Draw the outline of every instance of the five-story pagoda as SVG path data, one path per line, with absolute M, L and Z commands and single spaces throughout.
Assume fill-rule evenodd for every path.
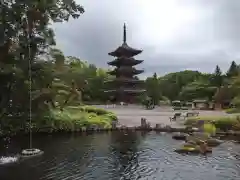
M 133 102 L 135 97 L 146 91 L 142 88 L 142 86 L 144 81 L 138 79 L 136 75 L 140 74 L 144 71 L 142 70 L 138 70 L 133 67 L 134 66 L 139 64 L 143 62 L 143 60 L 135 60 L 134 57 L 142 52 L 142 50 L 134 49 L 127 45 L 126 40 L 126 27 L 124 23 L 123 40 L 123 44 L 115 50 L 113 52 L 107 53 L 110 55 L 114 57 L 116 57 L 116 59 L 110 62 L 108 62 L 108 66 L 109 65 L 117 67 L 112 71 L 108 72 L 110 75 L 114 75 L 116 78 L 113 80 L 107 81 L 108 85 L 108 90 L 104 91 L 107 93 L 111 93 L 110 96 L 114 96 L 118 102 L 126 102 L 131 103 Z

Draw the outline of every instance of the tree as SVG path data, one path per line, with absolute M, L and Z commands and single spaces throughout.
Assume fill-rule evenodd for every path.
M 159 101 L 161 97 L 161 93 L 159 85 L 159 81 L 157 77 L 157 74 L 155 73 L 154 72 L 153 76 L 146 79 L 146 83 L 147 95 L 151 98 L 152 98 L 154 104 L 157 105 L 159 104 Z
M 32 1 L 22 1 L 18 0 L 14 1 L 4 0 L 1 3 L 0 22 L 2 30 L 0 48 L 0 65 L 2 69 L 0 73 L 1 84 L 0 91 L 0 111 L 1 117 L 8 117 L 9 113 L 13 117 L 25 117 L 22 119 L 27 119 L 29 108 L 29 84 L 30 86 L 29 77 L 29 61 L 32 68 L 32 91 L 51 88 L 53 76 L 50 70 L 52 67 L 52 63 L 45 63 L 38 58 L 49 51 L 49 46 L 55 45 L 54 34 L 53 30 L 48 26 L 52 22 L 60 22 L 67 21 L 70 17 L 77 18 L 84 12 L 83 7 L 77 4 L 74 0 L 64 1 L 59 1 L 57 2 L 52 0 L 46 1 L 30 0 Z M 33 106 L 32 110 L 34 114 L 39 112 L 38 106 Z M 37 104 L 45 104 L 45 99 L 39 98 Z
M 182 90 L 179 95 L 181 100 L 190 101 L 198 99 L 201 99 L 212 100 L 213 95 L 215 94 L 216 88 L 217 87 L 214 87 L 210 86 L 209 82 L 201 80 L 200 80 L 187 84 L 189 85 L 184 86 Z
M 161 94 L 166 97 L 170 100 L 172 101 L 177 99 L 179 98 L 179 94 L 184 86 L 200 78 L 203 75 L 199 72 L 197 71 L 193 71 L 185 70 L 187 71 L 183 71 L 172 73 L 170 73 L 164 76 L 159 78 L 159 83 Z
M 223 79 L 222 72 L 219 66 L 217 65 L 211 79 L 211 83 L 212 85 L 217 87 L 221 87 L 223 83 Z
M 222 72 L 219 66 L 217 65 L 215 69 L 214 75 L 217 76 L 221 76 L 222 74 Z
M 230 66 L 226 74 L 228 78 L 230 78 L 238 75 L 239 73 L 239 68 L 235 61 L 232 61 Z
M 224 85 L 224 86 L 218 88 L 214 96 L 214 99 L 217 104 L 221 105 L 221 107 L 223 107 L 225 103 L 226 104 L 230 104 L 232 97 L 233 99 L 233 94 L 231 90 L 228 86 Z
M 51 48 L 50 51 L 50 56 L 53 58 L 51 58 L 55 65 L 56 70 L 58 71 L 62 71 L 64 69 L 65 57 L 62 51 L 58 49 L 54 48 Z
M 229 87 L 232 89 L 232 92 L 234 96 L 239 96 L 240 94 L 240 75 L 235 77 L 234 77 L 230 79 Z
M 157 76 L 156 71 L 153 75 L 153 79 L 156 80 L 157 80 L 158 77 Z
M 231 103 L 235 106 L 237 107 L 235 108 L 240 108 L 240 96 L 235 96 L 237 97 L 234 97 Z

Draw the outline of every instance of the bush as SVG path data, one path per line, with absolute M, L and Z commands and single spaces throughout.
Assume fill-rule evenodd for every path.
M 240 96 L 235 96 L 237 97 L 234 97 L 233 101 L 232 99 L 232 104 L 235 106 L 239 108 L 240 106 Z
M 116 121 L 117 120 L 117 116 L 113 113 L 109 113 L 104 116 L 106 116 L 110 118 L 110 119 L 114 121 L 115 120 Z
M 216 127 L 216 128 L 224 131 L 233 129 L 234 126 L 238 123 L 237 116 L 231 117 L 223 116 L 219 117 L 213 116 L 199 116 L 197 117 L 190 117 L 186 120 L 185 125 L 188 126 L 196 126 L 199 121 L 205 121 L 205 123 L 213 123 Z
M 210 123 L 206 123 L 206 125 L 205 123 L 203 128 L 205 133 L 207 133 L 211 135 L 215 135 L 216 131 L 216 126 L 214 124 Z
M 240 113 L 240 108 L 229 108 L 231 109 L 226 109 L 225 112 L 229 114 Z
M 65 107 L 64 109 L 69 111 L 73 111 L 75 112 L 77 110 L 84 112 L 92 113 L 96 113 L 98 115 L 104 115 L 110 113 L 111 113 L 111 112 L 101 108 L 99 108 L 92 106 L 67 106 L 69 107 Z
M 104 115 L 109 113 L 110 112 L 106 110 L 101 108 L 97 108 L 93 106 L 81 106 L 80 109 L 82 111 L 90 113 L 96 113 L 98 115 Z
M 103 109 L 99 109 L 94 107 L 88 106 L 69 106 L 71 107 L 67 107 L 62 111 L 61 111 L 57 109 L 51 110 L 50 113 L 45 116 L 41 121 L 37 121 L 35 125 L 36 129 L 44 129 L 44 127 L 48 127 L 47 130 L 40 130 L 42 131 L 46 131 L 48 132 L 50 127 L 52 130 L 61 131 L 77 131 L 75 130 L 80 129 L 83 127 L 89 127 L 95 125 L 100 127 L 107 128 L 111 127 L 112 121 L 117 120 L 117 116 L 114 114 L 110 112 Z

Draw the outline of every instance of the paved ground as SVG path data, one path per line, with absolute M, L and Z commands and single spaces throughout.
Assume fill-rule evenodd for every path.
M 169 117 L 172 117 L 177 111 L 173 111 L 171 107 L 158 107 L 152 110 L 147 110 L 140 106 L 135 105 L 123 106 L 110 107 L 106 108 L 107 107 L 103 105 L 99 105 L 96 107 L 99 107 L 107 109 L 113 112 L 118 116 L 119 122 L 122 125 L 129 126 L 127 127 L 134 126 L 139 126 L 141 118 L 143 117 L 147 119 L 147 121 L 151 123 L 151 126 L 155 126 L 157 123 L 165 125 L 171 125 L 172 127 L 176 127 L 183 126 L 183 121 L 185 120 L 180 120 L 176 123 L 177 122 L 170 122 Z M 221 111 L 198 111 L 200 115 L 205 116 L 218 116 L 227 115 L 225 112 Z M 185 112 L 183 111 L 178 111 L 181 112 Z

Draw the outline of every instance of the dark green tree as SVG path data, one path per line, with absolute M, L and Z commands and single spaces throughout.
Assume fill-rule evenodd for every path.
M 159 78 L 159 84 L 162 96 L 168 97 L 167 98 L 172 101 L 175 100 L 176 100 L 179 98 L 179 94 L 184 86 L 200 78 L 203 75 L 199 72 L 197 71 L 193 71 L 185 70 L 187 71 L 183 71 L 172 73 L 170 73 L 164 76 Z
M 159 101 L 161 97 L 161 93 L 159 83 L 159 81 L 156 73 L 154 73 L 153 76 L 146 79 L 146 84 L 147 94 L 152 100 L 155 105 L 158 105 L 159 103 Z
M 221 87 L 223 84 L 223 77 L 222 72 L 219 66 L 217 65 L 211 79 L 211 85 L 218 87 Z
M 26 1 L 18 0 L 14 1 L 4 0 L 0 2 L 1 7 L 0 14 L 1 33 L 0 54 L 0 63 L 2 71 L 0 73 L 1 84 L 0 91 L 0 117 L 8 117 L 10 113 L 12 117 L 16 117 L 20 118 L 28 115 L 29 105 L 29 83 L 29 60 L 32 68 L 32 91 L 51 88 L 53 78 L 52 74 L 49 70 L 54 66 L 50 63 L 39 62 L 39 55 L 44 55 L 48 50 L 48 46 L 55 45 L 54 32 L 50 27 L 50 23 L 67 21 L 70 17 L 77 18 L 84 12 L 83 7 L 79 5 L 73 0 L 66 1 L 60 0 L 56 1 L 52 0 L 45 1 L 33 0 L 24 0 Z M 39 112 L 38 106 L 33 106 L 32 111 L 35 113 Z M 39 98 L 37 105 L 45 103 L 46 97 L 42 102 Z M 44 81 L 43 80 L 45 76 L 49 76 Z
M 228 78 L 229 78 L 239 75 L 239 68 L 235 61 L 232 61 L 230 66 L 226 74 Z

